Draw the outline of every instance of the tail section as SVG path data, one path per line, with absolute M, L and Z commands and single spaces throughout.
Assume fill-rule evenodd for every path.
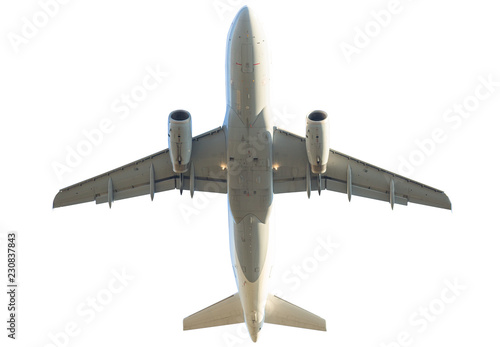
M 240 299 L 239 292 L 229 297 L 185 318 L 183 322 L 183 330 L 188 330 L 204 328 L 227 325 L 245 322 L 244 313 Z M 312 313 L 273 295 L 269 295 L 267 301 L 265 308 L 265 315 L 264 322 L 274 324 L 315 330 L 326 331 L 326 321 L 322 318 Z
M 238 293 L 237 293 L 229 297 L 202 310 L 185 318 L 183 322 L 183 330 L 188 330 L 227 325 L 239 323 L 244 323 L 244 314 L 239 295 Z
M 288 302 L 276 296 L 270 294 L 267 300 L 265 312 L 265 322 L 268 323 L 287 326 L 317 330 L 326 331 L 326 321 L 322 318 L 310 312 Z

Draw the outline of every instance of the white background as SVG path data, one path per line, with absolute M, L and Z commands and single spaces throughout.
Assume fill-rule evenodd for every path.
M 115 202 L 112 209 L 91 203 L 52 211 L 52 198 L 62 188 L 165 148 L 167 144 L 167 113 L 183 107 L 192 113 L 194 135 L 221 125 L 225 110 L 224 62 L 226 37 L 230 22 L 244 1 L 71 1 L 63 6 L 33 38 L 15 48 L 7 37 L 21 34 L 24 17 L 30 19 L 42 9 L 37 1 L 2 2 L 0 13 L 2 33 L 0 75 L 0 129 L 1 167 L 0 232 L 19 232 L 19 337 L 16 346 L 51 346 L 50 333 L 59 336 L 60 346 L 107 346 L 170 345 L 243 346 L 252 344 L 243 325 L 183 332 L 181 319 L 236 292 L 229 259 L 226 197 L 197 195 L 196 203 L 175 191 L 158 194 L 152 204 L 147 197 Z M 461 346 L 498 344 L 500 279 L 498 273 L 498 133 L 500 102 L 499 87 L 456 127 L 442 118 L 447 109 L 473 95 L 481 76 L 500 82 L 499 12 L 490 1 L 401 1 L 401 11 L 348 63 L 340 48 L 342 42 L 353 44 L 355 33 L 373 20 L 369 12 L 387 9 L 389 1 L 278 1 L 268 2 L 247 1 L 255 9 L 265 29 L 272 54 L 272 105 L 278 126 L 303 135 L 306 114 L 315 108 L 329 112 L 331 127 L 330 147 L 381 167 L 400 173 L 401 158 L 409 158 L 418 148 L 415 142 L 430 138 L 434 128 L 442 129 L 446 136 L 408 175 L 413 179 L 444 190 L 453 202 L 453 212 L 416 205 L 391 209 L 388 204 L 354 197 L 350 204 L 345 195 L 325 192 L 308 200 L 305 193 L 274 197 L 277 248 L 272 288 L 283 297 L 327 319 L 328 333 L 265 324 L 258 345 L 373 346 L 388 345 L 406 331 L 407 346 Z M 158 66 L 171 73 L 124 121 L 110 108 L 117 98 L 141 84 L 148 68 Z M 55 162 L 65 164 L 68 148 L 74 148 L 105 118 L 113 120 L 114 129 L 74 168 L 59 179 L 52 168 Z M 88 297 L 105 296 L 113 269 L 135 277 L 88 323 L 76 310 Z M 411 316 L 431 303 L 442 311 L 421 332 L 409 322 Z M 446 280 L 457 281 L 465 287 L 453 303 L 439 305 Z M 340 245 L 325 261 L 312 260 L 316 247 L 329 237 Z M 77 326 L 77 334 L 65 340 L 61 335 L 68 323 Z M 300 280 L 289 272 L 299 265 L 309 278 Z M 2 323 L 7 319 L 6 296 L 2 295 L 0 314 Z M 13 345 L 1 324 L 0 345 Z M 197 212 L 186 218 L 185 210 Z

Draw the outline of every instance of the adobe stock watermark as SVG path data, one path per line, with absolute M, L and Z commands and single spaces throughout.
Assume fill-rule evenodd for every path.
M 294 123 L 298 118 L 299 118 L 295 112 L 291 111 L 289 111 L 289 108 L 285 105 L 281 107 L 273 107 L 272 110 L 272 123 L 279 128 L 287 126 Z
M 452 280 L 444 279 L 444 286 L 441 290 L 439 296 L 420 306 L 408 317 L 408 322 L 409 328 L 400 331 L 393 340 L 387 342 L 383 342 L 378 345 L 381 347 L 407 347 L 413 345 L 419 334 L 422 334 L 448 310 L 449 306 L 457 300 L 467 288 L 459 279 L 456 278 Z
M 217 194 L 216 195 L 217 191 L 210 192 L 206 192 L 196 191 L 191 199 L 187 202 L 181 202 L 178 206 L 179 212 L 181 216 L 186 224 L 190 224 L 194 216 L 198 216 L 202 211 L 207 209 L 211 205 L 214 200 L 219 199 L 227 198 L 225 195 Z
M 140 83 L 131 88 L 127 93 L 123 93 L 111 102 L 110 108 L 113 115 L 107 117 L 103 117 L 93 128 L 82 130 L 80 138 L 73 146 L 66 145 L 64 160 L 54 161 L 50 164 L 58 180 L 61 182 L 65 174 L 70 173 L 78 166 L 94 151 L 94 149 L 103 143 L 105 136 L 110 134 L 115 130 L 118 123 L 127 119 L 132 113 L 136 109 L 148 98 L 148 96 L 160 86 L 171 73 L 162 70 L 158 63 L 154 68 L 150 66 L 145 67 L 146 73 L 142 78 Z
M 331 259 L 341 246 L 339 242 L 334 240 L 330 234 L 325 236 L 318 236 L 316 239 L 316 245 L 309 254 L 303 258 L 301 262 L 292 265 L 289 269 L 284 271 L 281 276 L 282 281 L 288 287 L 284 290 L 279 290 L 272 293 L 283 299 L 288 300 L 289 294 L 298 290 L 304 282 L 312 278 L 312 275 L 320 269 L 321 265 Z M 239 324 L 231 327 L 231 332 L 223 332 L 222 339 L 226 347 L 232 347 L 248 343 L 252 343 L 245 324 Z
M 387 4 L 386 8 L 377 11 L 373 9 L 370 13 L 371 19 L 362 26 L 361 27 L 357 26 L 354 29 L 354 36 L 350 43 L 343 41 L 340 43 L 339 47 L 349 65 L 352 61 L 354 54 L 359 55 L 362 51 L 364 49 L 370 45 L 372 41 L 380 35 L 383 31 L 386 28 L 390 25 L 394 17 L 402 12 L 404 8 L 400 0 L 390 0 Z
M 112 269 L 111 271 L 112 277 L 108 280 L 106 285 L 92 296 L 88 296 L 85 300 L 78 304 L 75 309 L 75 318 L 67 322 L 60 330 L 55 332 L 51 331 L 47 335 L 49 342 L 43 345 L 46 347 L 68 347 L 74 339 L 81 335 L 85 328 L 91 324 L 101 312 L 107 309 L 116 298 L 121 293 L 130 285 L 130 282 L 134 280 L 134 276 L 130 275 L 124 267 L 119 271 Z
M 28 17 L 24 16 L 20 18 L 21 24 L 17 31 L 10 31 L 6 36 L 16 54 L 19 53 L 21 45 L 26 45 L 42 31 L 49 23 L 49 22 L 59 14 L 62 7 L 70 2 L 70 0 L 39 0 L 38 3 L 39 8 Z
M 438 146 L 444 144 L 449 138 L 450 132 L 455 131 L 461 127 L 468 118 L 469 120 L 485 101 L 492 97 L 498 87 L 500 87 L 500 81 L 495 81 L 493 75 L 489 73 L 488 77 L 478 76 L 479 81 L 472 93 L 468 95 L 458 102 L 447 108 L 441 115 L 442 125 L 434 128 L 430 132 L 426 137 L 414 140 L 415 148 L 405 155 L 399 155 L 398 158 L 399 163 L 398 168 L 398 173 L 402 175 L 409 175 L 413 173 L 417 167 L 422 166 L 426 161 L 430 157 L 435 153 Z
M 317 237 L 316 240 L 317 244 L 310 255 L 305 257 L 299 264 L 294 264 L 282 274 L 281 279 L 289 288 L 293 292 L 299 290 L 304 281 L 306 281 L 320 268 L 321 264 L 329 260 L 340 246 L 339 242 L 333 240 L 332 236 L 328 235 L 325 237 Z

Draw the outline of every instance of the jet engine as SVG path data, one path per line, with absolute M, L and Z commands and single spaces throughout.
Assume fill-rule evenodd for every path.
M 177 110 L 170 113 L 168 120 L 168 138 L 169 154 L 173 167 L 173 171 L 177 173 L 186 173 L 191 157 L 192 147 L 192 129 L 191 116 L 189 112 L 184 110 Z
M 321 174 L 325 172 L 327 166 L 329 154 L 329 123 L 327 113 L 323 111 L 317 110 L 309 114 L 306 119 L 306 148 L 308 160 L 313 174 Z

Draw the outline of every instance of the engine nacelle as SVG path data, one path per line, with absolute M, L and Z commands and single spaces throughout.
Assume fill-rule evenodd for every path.
M 177 110 L 170 113 L 168 120 L 168 138 L 169 154 L 173 167 L 173 171 L 177 173 L 184 173 L 187 171 L 189 162 L 190 162 L 192 149 L 192 129 L 191 116 L 189 112 L 184 110 Z
M 311 168 L 311 171 L 316 174 L 321 174 L 326 171 L 329 155 L 329 123 L 327 113 L 323 111 L 317 110 L 309 114 L 306 119 L 306 148 L 308 160 Z

